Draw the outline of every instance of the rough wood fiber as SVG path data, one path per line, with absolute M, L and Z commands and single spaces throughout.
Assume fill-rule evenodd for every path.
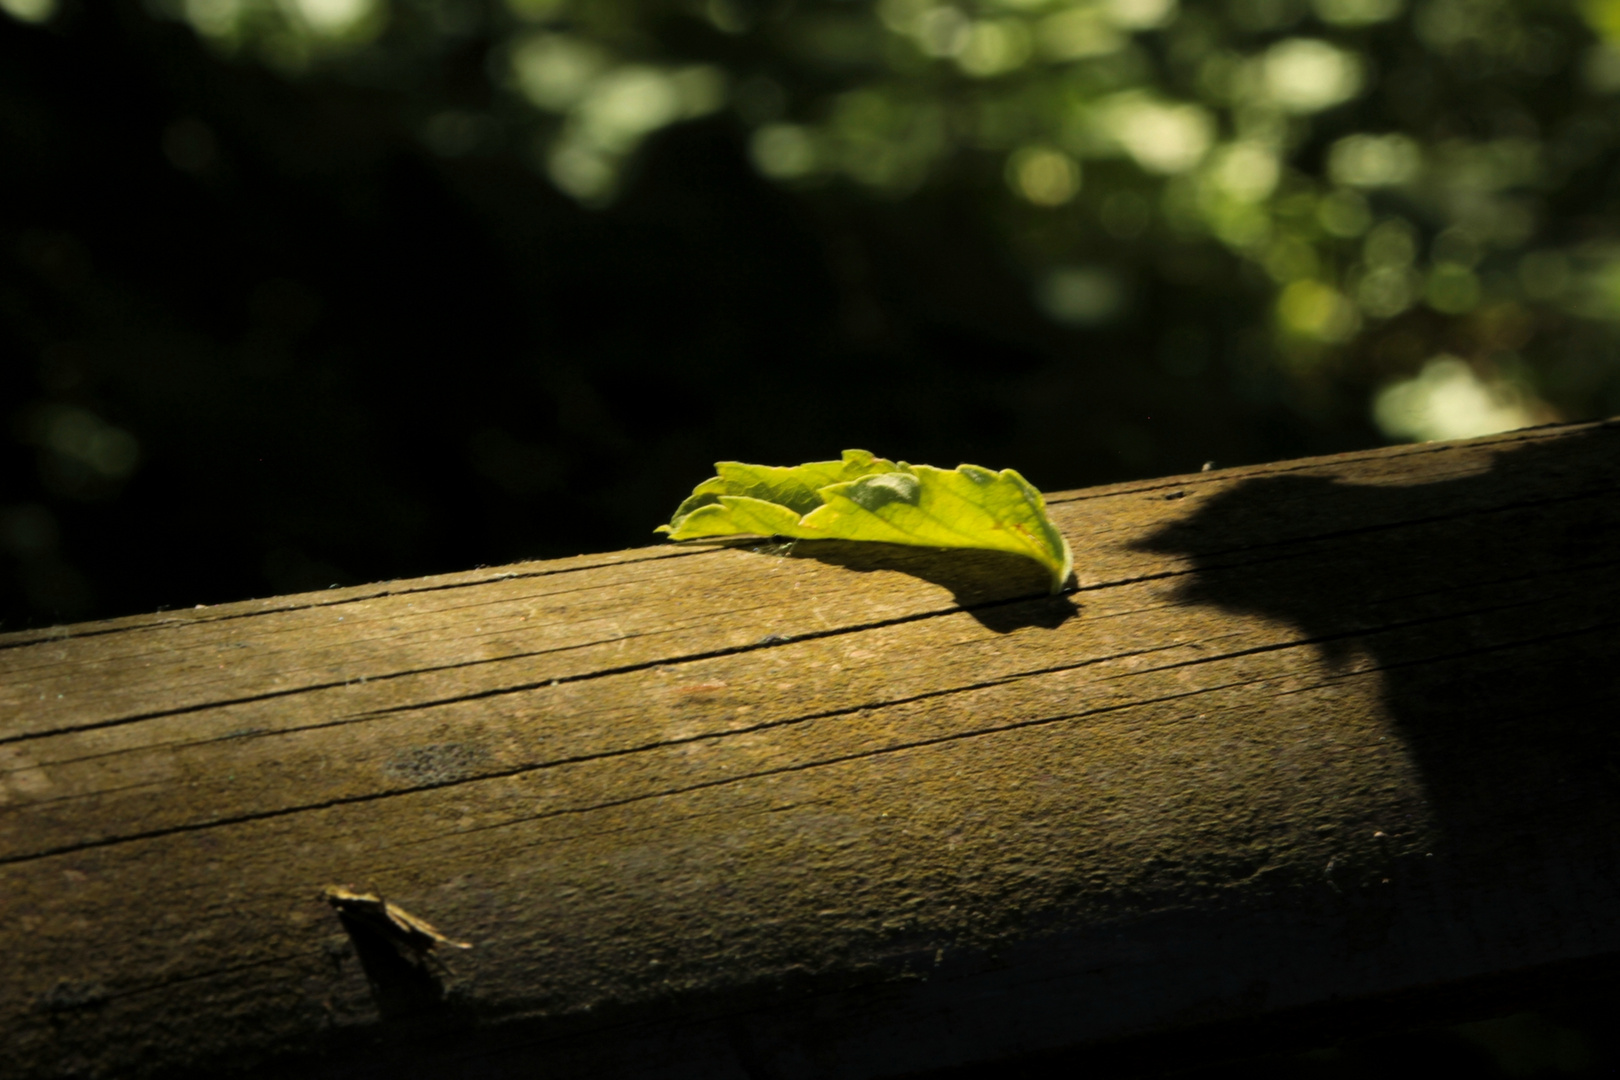
M 1006 557 L 855 545 L 657 548 L 0 636 L 0 1075 L 131 1077 L 253 1069 L 270 1076 L 879 1077 L 961 1065 L 1620 954 L 1620 732 L 1616 732 L 1620 426 L 1610 422 L 1067 492 L 1051 502 L 1076 551 L 1079 591 L 1046 598 L 1040 568 Z M 320 901 L 329 882 L 376 891 L 475 948 L 419 964 Z

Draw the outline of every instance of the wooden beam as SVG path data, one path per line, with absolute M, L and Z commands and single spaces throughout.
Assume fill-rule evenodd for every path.
M 885 1076 L 1060 1052 L 1140 1035 L 1598 962 L 1620 955 L 1620 574 L 1620 423 L 1610 421 L 1132 483 L 1055 495 L 1052 512 L 1075 546 L 1079 591 L 1048 598 L 1038 567 L 1005 557 L 861 545 L 664 546 L 0 636 L 0 1076 L 129 1076 L 258 1068 L 266 1075 L 607 1076 Z M 321 894 L 329 884 L 377 894 L 472 949 L 414 947 L 356 906 L 340 913 Z

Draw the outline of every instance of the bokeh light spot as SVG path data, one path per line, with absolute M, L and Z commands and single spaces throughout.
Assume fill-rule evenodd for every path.
M 1013 190 L 1037 206 L 1054 207 L 1069 202 L 1079 192 L 1081 184 L 1081 171 L 1078 163 L 1060 150 L 1043 146 L 1029 146 L 1016 151 L 1008 160 L 1008 181 Z
M 1313 246 L 1300 237 L 1284 233 L 1266 251 L 1263 258 L 1265 268 L 1272 278 L 1281 285 L 1317 276 L 1321 263 Z
M 1417 252 L 1417 238 L 1415 228 L 1403 218 L 1392 218 L 1376 225 L 1368 234 L 1363 244 L 1363 257 L 1369 266 L 1403 268 L 1409 266 L 1414 262 Z
M 921 50 L 927 55 L 942 58 L 955 56 L 965 48 L 971 35 L 971 24 L 967 17 L 955 7 L 945 6 L 927 10 L 914 24 L 914 35 Z
M 57 0 L 0 0 L 0 9 L 13 18 L 26 23 L 38 24 L 48 21 L 57 11 Z
M 197 32 L 207 37 L 218 39 L 228 38 L 236 33 L 245 13 L 243 0 L 183 0 L 182 11 L 185 19 Z
M 1331 343 L 1347 341 L 1359 328 L 1359 314 L 1355 305 L 1334 287 L 1318 280 L 1306 279 L 1292 282 L 1280 294 L 1277 304 L 1278 318 L 1284 330 L 1298 336 Z
M 1359 236 L 1366 232 L 1371 223 L 1371 211 L 1365 199 L 1357 192 L 1344 189 L 1338 189 L 1324 196 L 1317 205 L 1317 220 L 1328 234 L 1345 239 Z
M 540 108 L 558 112 L 565 110 L 580 98 L 591 81 L 606 68 L 609 59 L 600 48 L 567 35 L 545 34 L 531 37 L 519 43 L 512 53 L 511 62 L 517 85 L 527 99 Z
M 283 6 L 299 19 L 314 35 L 330 38 L 342 38 L 363 30 L 383 13 L 380 0 L 282 0 Z
M 750 139 L 750 156 L 761 173 L 771 178 L 788 180 L 806 176 L 815 170 L 817 163 L 816 146 L 811 132 L 802 126 L 790 124 L 771 124 L 758 129 Z
M 1108 20 L 1120 28 L 1134 31 L 1160 28 L 1172 22 L 1178 13 L 1178 0 L 1107 0 L 1104 7 Z
M 1280 177 L 1280 164 L 1275 154 L 1269 147 L 1253 142 L 1237 142 L 1224 147 L 1218 152 L 1210 169 L 1210 176 L 1225 195 L 1244 202 L 1258 202 L 1268 197 L 1276 187 Z
M 670 76 L 649 66 L 623 65 L 603 75 L 593 82 L 588 93 L 576 108 L 576 115 L 582 135 L 597 147 L 612 152 L 626 151 L 648 133 L 666 125 L 682 113 L 679 89 Z
M 1402 184 L 1414 178 L 1421 167 L 1421 151 L 1416 141 L 1404 135 L 1394 134 L 1384 136 L 1361 134 L 1346 137 L 1336 142 L 1328 153 L 1328 173 L 1336 183 L 1362 187 L 1378 187 Z
M 1032 50 L 1031 35 L 1022 20 L 1005 19 L 992 21 L 982 21 L 974 24 L 963 47 L 956 55 L 956 61 L 965 73 L 977 77 L 985 78 L 1003 74 L 1021 67 L 1030 57 Z
M 1208 151 L 1214 137 L 1214 123 L 1210 113 L 1197 105 L 1163 103 L 1133 90 L 1104 99 L 1098 106 L 1095 118 L 1101 131 L 1129 154 L 1145 172 L 1172 174 L 1183 172 L 1198 164 Z
M 1261 61 L 1265 93 L 1273 104 L 1286 111 L 1296 113 L 1316 112 L 1345 102 L 1358 94 L 1363 86 L 1362 61 L 1358 55 L 1317 39 L 1296 38 L 1279 42 L 1266 51 Z
M 119 481 L 132 474 L 139 462 L 139 445 L 132 433 L 106 422 L 87 409 L 63 404 L 49 404 L 36 407 L 24 420 L 25 437 L 48 452 L 40 462 L 47 484 L 65 494 L 78 495 L 90 490 L 94 481 Z
M 559 189 L 577 199 L 588 202 L 599 201 L 610 193 L 616 179 L 616 171 L 612 162 L 593 148 L 566 141 L 550 151 L 545 158 L 546 172 Z
M 1036 293 L 1037 305 L 1054 321 L 1077 326 L 1090 326 L 1106 323 L 1121 314 L 1125 306 L 1126 292 L 1118 274 L 1109 268 L 1101 266 L 1077 266 L 1055 269 L 1042 279 Z
M 1620 90 L 1620 49 L 1607 41 L 1592 46 L 1582 59 L 1581 74 L 1588 89 L 1601 94 L 1610 94 Z
M 1500 380 L 1483 381 L 1467 363 L 1455 356 L 1441 355 L 1427 361 L 1417 376 L 1388 385 L 1374 397 L 1373 418 L 1378 427 L 1390 438 L 1417 441 L 1476 437 L 1512 430 L 1553 418 L 1548 409 L 1519 388 Z

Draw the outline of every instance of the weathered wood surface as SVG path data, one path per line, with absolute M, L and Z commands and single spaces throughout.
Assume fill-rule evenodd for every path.
M 1034 564 L 971 554 L 803 543 L 788 556 L 741 548 L 652 548 L 0 636 L 0 1075 L 10 1078 L 211 1074 L 230 1068 L 293 1076 L 877 1077 L 1001 1059 L 1143 1034 L 1620 955 L 1619 424 L 1609 422 L 1133 483 L 1054 496 L 1054 516 L 1075 545 L 1079 591 L 1047 598 Z M 338 918 L 317 894 L 329 882 L 373 888 L 475 948 L 417 967 Z

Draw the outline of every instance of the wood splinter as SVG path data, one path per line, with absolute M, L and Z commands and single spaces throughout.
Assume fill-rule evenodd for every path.
M 342 915 L 347 915 L 385 934 L 395 945 L 420 956 L 441 945 L 462 949 L 473 948 L 471 943 L 451 939 L 425 920 L 413 915 L 377 894 L 356 891 L 349 886 L 329 885 L 322 890 L 322 897 Z

